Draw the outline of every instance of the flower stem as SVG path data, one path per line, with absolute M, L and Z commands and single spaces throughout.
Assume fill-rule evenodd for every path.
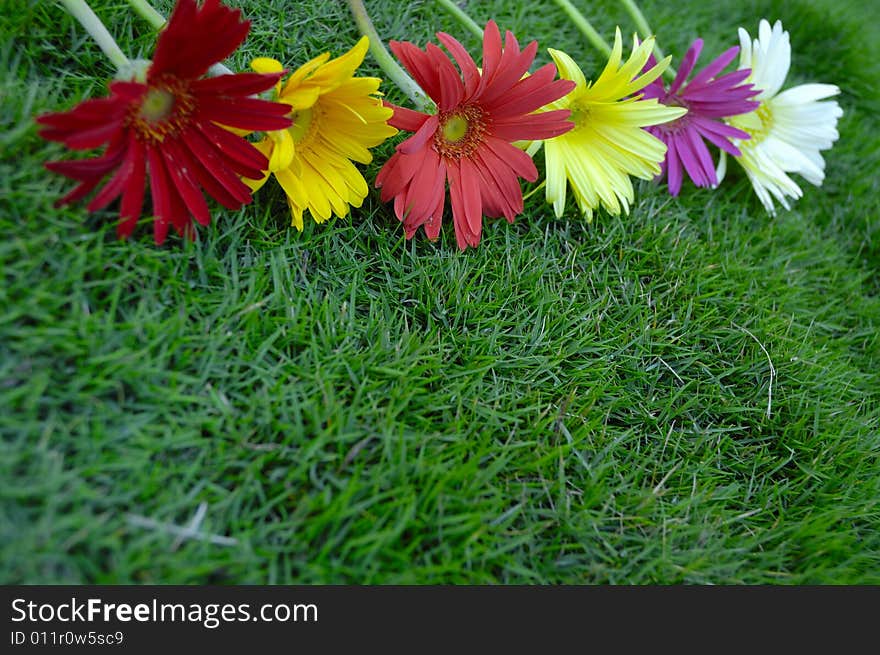
M 637 5 L 634 0 L 621 0 L 624 7 L 633 19 L 637 28 L 641 33 L 642 38 L 645 39 L 655 34 L 648 23 L 646 18 Z M 656 39 L 655 38 L 654 49 L 655 56 L 658 61 L 662 60 L 665 56 Z M 676 74 L 675 70 L 671 67 L 667 67 L 664 72 L 667 77 L 674 78 Z
M 154 28 L 158 30 L 162 28 L 167 22 L 165 18 L 146 0 L 127 0 L 135 12 L 150 24 Z
M 451 0 L 437 0 L 437 3 L 443 7 L 467 29 L 469 30 L 479 39 L 483 39 L 483 29 L 463 10 Z
M 533 195 L 545 187 L 546 180 L 542 180 L 541 183 L 536 186 L 523 196 L 523 201 L 527 200 Z
M 606 57 L 610 56 L 612 50 L 610 46 L 601 36 L 584 15 L 568 0 L 555 0 L 556 4 L 567 13 L 573 22 L 580 30 L 591 44 L 601 53 Z
M 371 53 L 388 77 L 413 103 L 420 110 L 428 109 L 432 103 L 417 84 L 394 60 L 385 47 L 382 40 L 370 19 L 362 0 L 347 0 L 350 10 L 361 33 L 369 38 Z
M 64 7 L 82 26 L 96 42 L 111 62 L 116 66 L 119 71 L 124 71 L 131 68 L 131 63 L 102 22 L 92 10 L 85 0 L 59 0 Z

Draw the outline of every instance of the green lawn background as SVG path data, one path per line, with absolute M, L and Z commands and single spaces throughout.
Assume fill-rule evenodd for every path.
M 556 220 L 536 193 L 514 225 L 487 220 L 480 248 L 459 254 L 450 224 L 435 245 L 420 234 L 411 242 L 375 191 L 352 217 L 293 231 L 281 191 L 268 186 L 240 213 L 214 209 L 214 223 L 191 244 L 174 238 L 157 248 L 146 218 L 128 243 L 115 240 L 114 210 L 88 216 L 83 207 L 52 208 L 69 183 L 41 168 L 63 151 L 38 139 L 31 117 L 101 94 L 112 70 L 80 28 L 50 1 L 7 0 L 0 25 L 0 582 L 19 583 L 880 583 L 878 388 L 880 304 L 878 297 L 878 49 L 877 4 L 850 0 L 641 3 L 665 50 L 678 58 L 697 35 L 706 39 L 703 63 L 737 42 L 738 25 L 756 33 L 759 17 L 780 18 L 793 37 L 793 64 L 788 83 L 827 82 L 841 86 L 841 139 L 826 156 L 828 177 L 821 190 L 809 186 L 793 210 L 769 218 L 737 170 L 716 191 L 685 188 L 677 200 L 652 183 L 639 183 L 633 213 L 617 219 L 600 212 L 589 226 L 571 210 Z M 253 21 L 250 38 L 228 63 L 242 71 L 254 56 L 272 55 L 293 68 L 327 49 L 340 54 L 358 38 L 343 2 L 236 1 Z M 542 64 L 549 46 L 569 51 L 595 77 L 602 62 L 551 3 L 493 0 L 463 3 L 479 23 L 491 16 L 523 40 L 539 38 Z M 382 35 L 424 44 L 438 28 L 457 34 L 473 52 L 478 43 L 430 1 L 366 0 Z M 93 2 L 128 54 L 149 57 L 154 36 L 121 0 Z M 634 26 L 617 3 L 576 1 L 609 39 L 617 22 L 630 35 Z M 198 532 L 235 539 L 234 545 L 179 538 L 143 521 L 186 525 L 203 503 L 206 511 Z M 370 183 L 398 139 L 381 147 L 365 173 Z M 385 84 L 390 99 L 405 102 L 398 91 Z M 364 74 L 379 73 L 368 57 Z

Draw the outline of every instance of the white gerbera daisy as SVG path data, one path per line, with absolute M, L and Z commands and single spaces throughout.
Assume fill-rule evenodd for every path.
M 798 173 L 813 185 L 822 186 L 825 163 L 820 151 L 829 149 L 838 138 L 837 122 L 843 113 L 837 101 L 822 101 L 839 93 L 838 86 L 826 84 L 805 84 L 780 92 L 789 71 L 791 56 L 789 33 L 783 30 L 781 22 L 777 20 L 772 29 L 768 21 L 761 19 L 759 26 L 759 36 L 753 42 L 746 30 L 739 28 L 741 48 L 739 69 L 751 68 L 753 74 L 746 80 L 762 91 L 755 99 L 761 103 L 756 111 L 731 118 L 728 123 L 749 133 L 751 138 L 747 140 L 732 140 L 742 153 L 736 160 L 741 164 L 762 203 L 771 215 L 775 214 L 773 198 L 790 210 L 789 198 L 800 198 L 804 193 L 787 173 Z M 723 152 L 717 172 L 719 183 L 726 171 L 726 158 Z

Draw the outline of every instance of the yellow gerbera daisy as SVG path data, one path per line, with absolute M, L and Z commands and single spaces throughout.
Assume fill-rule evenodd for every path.
M 546 167 L 546 200 L 552 204 L 557 217 L 561 216 L 565 207 L 567 180 L 570 184 L 581 212 L 591 221 L 593 212 L 601 205 L 612 215 L 628 212 L 634 193 L 630 176 L 649 180 L 660 173 L 666 150 L 666 144 L 641 128 L 675 120 L 687 113 L 685 108 L 664 106 L 655 99 L 643 100 L 636 93 L 660 76 L 669 64 L 669 56 L 640 76 L 653 48 L 653 36 L 640 44 L 635 40 L 632 55 L 622 64 L 622 37 L 618 27 L 610 58 L 603 72 L 594 83 L 588 83 L 581 69 L 566 53 L 552 49 L 547 50 L 555 62 L 561 78 L 574 81 L 577 86 L 570 94 L 546 107 L 548 109 L 570 109 L 575 128 L 566 134 L 543 141 Z M 529 151 L 532 155 L 542 144 L 538 141 L 530 146 Z
M 299 230 L 303 229 L 303 212 L 307 209 L 316 222 L 323 223 L 333 214 L 339 217 L 347 216 L 350 206 L 359 207 L 368 193 L 368 186 L 362 174 L 352 162 L 367 164 L 372 160 L 371 149 L 398 132 L 386 122 L 394 112 L 383 106 L 378 91 L 381 79 L 353 76 L 366 54 L 369 44 L 367 37 L 363 37 L 350 51 L 330 61 L 330 53 L 325 53 L 303 65 L 283 83 L 276 85 L 276 101 L 292 106 L 293 127 L 269 133 L 255 146 L 269 159 L 269 169 L 260 180 L 244 180 L 255 192 L 273 174 L 286 193 L 292 216 L 292 224 Z M 284 69 L 277 60 L 258 57 L 250 66 L 259 73 L 279 72 Z

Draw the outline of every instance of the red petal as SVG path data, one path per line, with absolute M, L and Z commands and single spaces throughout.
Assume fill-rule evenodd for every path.
M 473 169 L 478 179 L 478 187 L 480 190 L 482 211 L 484 216 L 489 217 L 497 217 L 507 215 L 507 203 L 500 194 L 497 186 L 488 171 L 484 170 L 478 162 L 474 161 Z
M 169 223 L 173 225 L 180 234 L 184 234 L 189 221 L 189 215 L 172 182 L 163 162 L 163 157 L 157 148 L 148 145 L 147 150 L 154 215 L 154 240 L 159 245 L 163 243 L 168 231 Z
M 431 212 L 436 206 L 437 202 L 436 195 L 445 193 L 445 176 L 438 176 L 440 157 L 433 149 L 425 149 L 424 159 L 412 181 L 407 192 L 405 205 L 408 209 L 408 215 L 406 221 L 407 225 L 420 225 L 430 218 Z
M 138 141 L 132 132 L 129 137 L 127 145 L 122 162 L 112 178 L 88 204 L 87 209 L 92 212 L 101 210 L 122 194 L 128 183 L 131 176 L 135 170 L 135 158 L 138 154 L 137 150 L 132 149 L 131 144 Z
M 193 177 L 191 169 L 187 165 L 187 158 L 175 140 L 168 139 L 160 150 L 164 160 L 165 166 L 178 193 L 192 216 L 202 225 L 208 225 L 210 221 L 210 212 L 204 198 Z
M 110 171 L 120 165 L 124 152 L 124 141 L 120 138 L 111 142 L 101 157 L 82 160 L 50 162 L 44 165 L 49 170 L 81 182 L 81 183 L 65 196 L 55 202 L 56 207 L 77 201 L 89 194 Z
M 117 155 L 109 158 L 106 155 L 102 157 L 79 160 L 72 160 L 47 162 L 45 166 L 48 170 L 78 181 L 87 181 L 97 177 L 99 179 L 118 166 L 121 159 L 121 150 Z
M 110 91 L 116 101 L 124 105 L 127 110 L 131 103 L 140 102 L 144 94 L 148 89 L 148 85 L 134 81 L 115 80 L 108 83 Z
M 412 160 L 413 155 L 405 155 L 395 152 L 388 160 L 376 176 L 376 182 L 374 186 L 378 189 L 382 189 L 380 196 L 383 202 L 387 202 L 403 191 L 416 172 L 414 168 L 407 163 Z
M 498 99 L 498 105 L 492 108 L 493 116 L 505 117 L 530 113 L 562 97 L 575 88 L 576 84 L 568 80 L 553 80 L 556 74 L 555 64 L 547 64 L 532 75 L 516 83 L 504 97 Z
M 288 115 L 291 110 L 289 105 L 251 98 L 240 98 L 230 97 L 221 99 L 212 98 L 208 99 L 199 98 L 199 107 L 198 120 L 209 120 L 228 126 L 246 130 L 255 130 L 268 131 L 284 129 L 291 126 L 292 122 Z
M 405 154 L 413 154 L 422 149 L 427 147 L 428 142 L 432 139 L 436 132 L 439 125 L 439 120 L 437 116 L 430 116 L 422 125 L 417 132 L 399 145 L 397 150 Z
M 200 165 L 193 168 L 198 180 L 209 193 L 222 204 L 228 208 L 235 209 L 251 201 L 251 191 L 239 178 L 212 144 L 198 130 L 189 130 L 182 134 L 183 141 Z
M 518 179 L 511 169 L 495 158 L 493 154 L 487 149 L 482 149 L 477 154 L 479 168 L 491 179 L 504 202 L 501 206 L 503 210 L 503 214 L 510 222 L 517 215 L 523 211 L 523 200 L 521 188 L 519 184 Z
M 506 42 L 504 51 L 496 73 L 485 87 L 480 97 L 482 102 L 491 103 L 509 91 L 526 73 L 534 60 L 537 50 L 537 41 L 532 41 L 524 51 L 520 52 L 517 41 L 509 31 L 506 34 Z
M 438 32 L 437 37 L 440 41 L 450 52 L 455 60 L 458 64 L 463 76 L 465 87 L 465 95 L 466 99 L 470 98 L 478 86 L 480 79 L 480 73 L 474 61 L 470 55 L 460 42 L 451 36 L 442 32 Z
M 491 129 L 492 135 L 499 139 L 510 142 L 522 140 L 533 140 L 553 138 L 569 131 L 574 128 L 574 123 L 567 120 L 570 116 L 570 110 L 554 110 L 546 112 L 536 113 L 495 120 Z
M 147 146 L 147 157 L 149 165 L 150 184 L 154 218 L 153 226 L 154 230 L 154 240 L 157 245 L 161 245 L 165 240 L 168 230 L 168 224 L 170 216 L 169 183 L 167 176 L 161 163 L 161 158 L 154 148 Z
M 461 173 L 462 191 L 465 213 L 469 230 L 476 239 L 471 241 L 472 246 L 478 245 L 482 228 L 483 211 L 479 181 L 480 176 L 472 160 L 463 156 L 459 161 Z
M 502 58 L 502 49 L 500 32 L 496 23 L 491 19 L 485 27 L 483 37 L 483 67 L 480 83 L 477 92 L 479 94 L 483 90 L 494 75 Z
M 395 152 L 385 163 L 378 173 L 374 182 L 374 188 L 381 188 L 385 182 L 389 180 L 389 178 L 393 177 L 393 170 L 395 169 L 397 161 L 401 156 L 399 153 Z
M 150 80 L 162 74 L 170 73 L 185 79 L 193 79 L 203 76 L 210 66 L 228 57 L 244 40 L 249 30 L 250 22 L 241 20 L 241 11 L 227 8 L 217 0 L 205 0 L 199 8 L 193 0 L 179 0 L 164 30 L 160 33 L 148 76 Z
M 55 112 L 44 114 L 36 118 L 36 123 L 65 131 L 77 131 L 98 124 L 105 124 L 109 117 L 123 114 L 127 107 L 126 103 L 121 103 L 119 99 L 114 97 L 92 99 L 82 102 L 71 110 L 64 112 Z
M 419 85 L 435 102 L 439 97 L 439 85 L 438 72 L 433 68 L 433 63 L 427 54 L 411 43 L 405 42 L 389 41 L 390 48 Z
M 485 145 L 497 159 L 503 162 L 519 176 L 531 182 L 537 181 L 538 173 L 531 158 L 524 152 L 506 142 L 489 136 L 485 141 Z
M 47 140 L 61 142 L 71 149 L 82 150 L 98 147 L 111 140 L 118 131 L 122 130 L 122 120 L 127 110 L 127 104 L 121 102 L 115 97 L 85 101 L 69 112 L 44 114 L 36 119 L 39 124 L 46 126 L 40 132 L 40 136 Z
M 78 201 L 88 195 L 100 182 L 104 175 L 99 176 L 95 176 L 83 181 L 67 194 L 53 203 L 56 208 Z M 46 168 L 55 172 L 61 172 L 50 166 L 56 162 L 46 163 Z M 57 162 L 58 163 L 67 163 L 65 162 Z
M 437 194 L 435 207 L 431 211 L 432 217 L 422 225 L 428 238 L 433 241 L 437 239 L 442 225 L 442 219 L 445 203 L 445 199 L 446 195 L 445 190 L 447 175 L 447 168 L 445 162 L 441 159 L 439 162 L 437 175 L 440 185 L 440 193 Z
M 399 207 L 400 211 L 396 211 L 397 218 L 402 221 L 406 219 L 409 212 L 410 208 L 407 202 L 407 197 L 417 176 L 424 166 L 426 157 L 428 156 L 429 149 L 422 149 L 404 159 L 400 160 L 398 166 L 405 165 L 409 170 L 407 173 L 407 182 L 401 187 L 399 192 L 394 194 L 395 198 L 395 209 Z M 384 188 L 383 193 L 390 198 L 389 188 Z
M 440 96 L 438 100 L 438 106 L 440 110 L 447 111 L 457 106 L 462 99 L 465 91 L 463 83 L 459 74 L 447 56 L 436 46 L 429 43 L 426 48 L 429 56 L 437 73 L 440 87 Z
M 412 155 L 406 155 L 396 152 L 385 164 L 377 177 L 375 186 L 381 189 L 381 201 L 386 202 L 402 193 L 418 170 L 415 162 L 420 162 L 424 154 L 424 149 Z
M 250 96 L 272 88 L 281 77 L 283 73 L 270 73 L 266 74 L 254 73 L 239 73 L 222 75 L 196 80 L 191 83 L 191 88 L 193 92 L 201 95 L 230 96 Z
M 128 178 L 128 183 L 123 195 L 120 212 L 120 222 L 117 228 L 117 234 L 119 238 L 126 238 L 130 236 L 141 214 L 145 192 L 146 172 L 146 164 L 144 146 L 136 139 L 132 139 L 130 146 L 130 154 L 134 163 L 133 169 Z
M 393 116 L 387 121 L 389 125 L 401 130 L 413 132 L 417 131 L 429 117 L 429 115 L 394 105 L 387 102 L 383 102 L 384 106 L 392 109 L 394 112 Z
M 227 165 L 236 172 L 250 179 L 258 179 L 262 177 L 262 172 L 268 169 L 268 161 L 264 155 L 243 138 L 236 135 L 209 122 L 198 122 L 195 126 L 201 133 L 213 146 L 223 158 Z
M 447 162 L 447 176 L 449 184 L 449 192 L 452 209 L 453 221 L 457 244 L 460 250 L 464 251 L 468 246 L 468 239 L 465 233 L 465 227 L 466 223 L 463 199 L 462 194 L 461 172 L 458 164 L 454 159 Z

